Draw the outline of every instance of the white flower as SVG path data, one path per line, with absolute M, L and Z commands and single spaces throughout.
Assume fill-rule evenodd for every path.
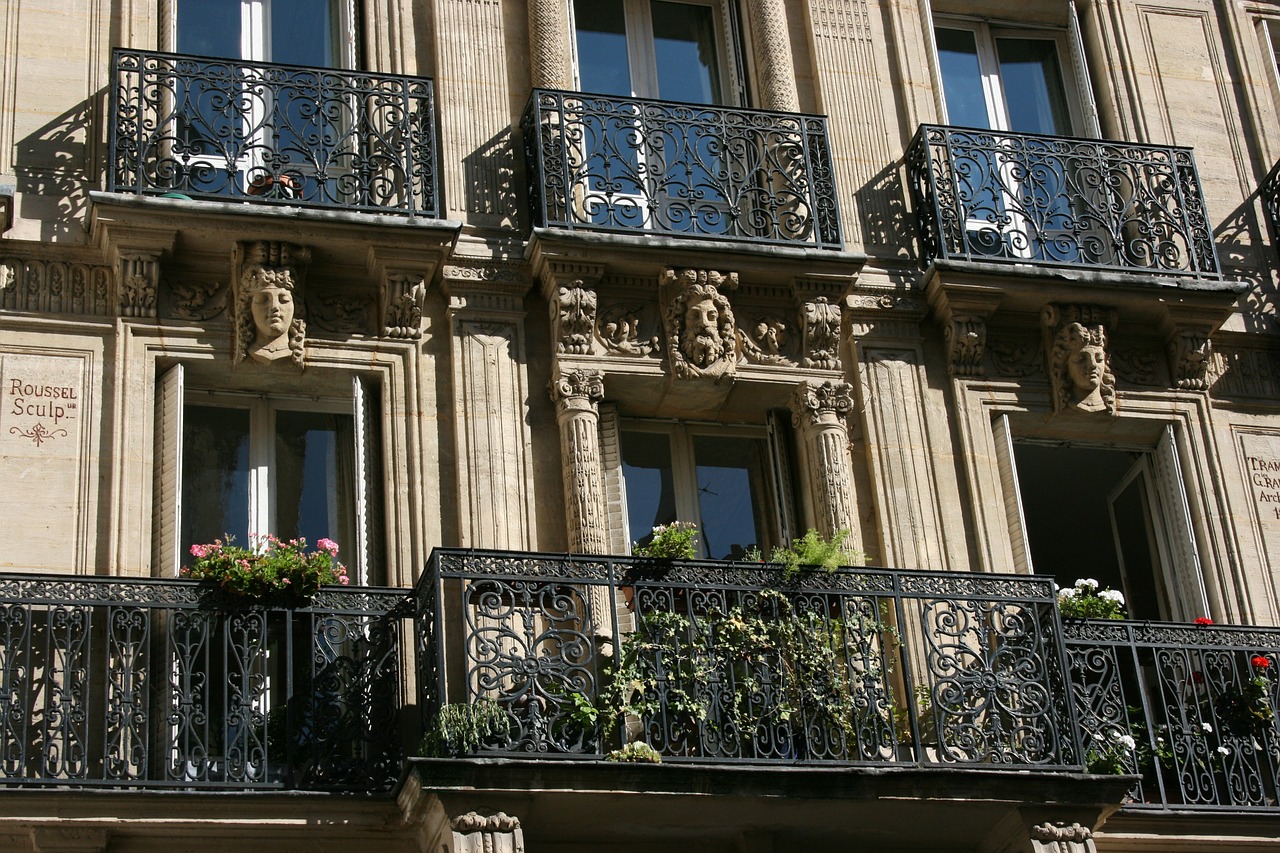
M 1058 595 L 1059 599 L 1068 599 L 1073 598 L 1078 594 L 1078 590 L 1074 588 L 1061 589 Z
M 1082 578 L 1076 580 L 1074 585 L 1077 589 L 1082 591 L 1087 587 L 1091 588 L 1095 590 L 1100 586 L 1097 580 L 1089 578 Z
M 1093 739 L 1100 742 L 1104 741 L 1104 736 L 1099 732 L 1095 732 L 1093 735 Z
M 1126 749 L 1129 751 L 1135 750 L 1137 745 L 1135 739 L 1129 735 L 1123 735 L 1118 738 L 1118 742 Z
M 1202 730 L 1206 733 L 1213 733 L 1213 726 L 1209 723 L 1205 722 L 1201 724 Z
M 1221 755 L 1225 757 L 1231 755 L 1231 750 L 1224 746 L 1219 746 L 1216 751 Z
M 1111 601 L 1118 605 L 1122 606 L 1126 603 L 1123 594 L 1117 590 L 1107 589 L 1099 592 L 1097 597 Z

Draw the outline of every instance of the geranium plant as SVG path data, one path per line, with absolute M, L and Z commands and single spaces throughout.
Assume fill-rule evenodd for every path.
M 633 555 L 658 559 L 693 559 L 697 556 L 696 541 L 698 534 L 697 525 L 691 522 L 674 521 L 670 524 L 655 526 L 652 530 L 650 541 L 643 544 L 639 542 L 634 543 Z
M 237 546 L 230 535 L 208 544 L 195 544 L 190 547 L 190 554 L 197 559 L 192 565 L 183 567 L 180 574 L 191 579 L 216 581 L 227 592 L 247 597 L 260 597 L 274 593 L 287 592 L 303 598 L 313 597 L 322 584 L 349 584 L 346 568 L 337 558 L 339 544 L 327 538 L 318 539 L 315 550 L 308 551 L 306 538 L 283 540 L 271 535 L 251 538 L 252 547 Z
M 1058 594 L 1058 605 L 1063 618 L 1126 619 L 1125 600 L 1122 592 L 1109 588 L 1101 588 L 1098 581 L 1087 577 L 1076 580 L 1073 586 L 1061 589 Z

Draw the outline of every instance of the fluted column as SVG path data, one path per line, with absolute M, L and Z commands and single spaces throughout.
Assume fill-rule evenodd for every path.
M 792 400 L 793 422 L 801 438 L 807 470 L 806 483 L 810 493 L 818 530 L 824 537 L 831 537 L 842 530 L 847 530 L 846 547 L 860 548 L 860 536 L 854 491 L 847 419 L 853 408 L 852 387 L 846 383 L 805 381 L 797 386 Z
M 790 112 L 799 112 L 799 104 L 787 20 L 782 0 L 751 0 L 747 5 L 754 45 L 754 54 L 758 75 L 762 108 Z
M 536 88 L 573 89 L 572 69 L 570 59 L 570 31 L 567 13 L 568 5 L 564 0 L 529 0 L 528 11 L 530 46 L 530 69 L 532 86 Z

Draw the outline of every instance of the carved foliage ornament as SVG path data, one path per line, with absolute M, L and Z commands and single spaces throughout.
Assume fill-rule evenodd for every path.
M 795 362 L 789 355 L 792 343 L 791 332 L 787 323 L 780 318 L 772 316 L 759 316 L 743 324 L 737 331 L 743 355 L 749 363 L 780 366 L 794 366 Z
M 737 359 L 736 330 L 734 316 L 728 299 L 721 293 L 721 289 L 734 289 L 738 283 L 737 273 L 723 274 L 714 270 L 668 269 L 664 275 L 667 308 L 664 321 L 667 338 L 667 352 L 672 373 L 676 378 L 705 378 L 718 379 L 735 374 Z
M 1209 385 L 1209 374 L 1213 359 L 1212 345 L 1208 332 L 1203 330 L 1181 329 L 1173 333 L 1168 345 L 1175 386 L 1186 390 L 1206 390 Z
M 558 352 L 583 356 L 591 353 L 597 306 L 597 293 L 585 285 L 583 280 L 579 279 L 556 287 L 554 301 L 552 305 L 554 331 Z
M 581 407 L 592 406 L 604 397 L 603 372 L 595 370 L 576 369 L 561 374 L 550 383 L 550 391 L 553 400 L 562 406 L 571 407 L 576 403 Z
M 796 388 L 792 399 L 793 425 L 798 428 L 828 424 L 841 424 L 853 410 L 852 386 L 847 383 L 826 381 L 821 383 L 809 381 L 800 383 Z
M 1073 410 L 1092 413 L 1116 414 L 1116 380 L 1111 368 L 1108 346 L 1108 327 L 1115 324 L 1115 312 L 1094 306 L 1082 305 L 1051 306 L 1042 311 L 1042 323 L 1047 333 L 1049 371 L 1055 411 Z
M 303 277 L 311 255 L 308 249 L 284 242 L 259 241 L 239 244 L 233 329 L 233 364 L 247 358 L 265 364 L 287 357 L 300 368 L 304 365 L 306 329 L 303 295 Z
M 986 324 L 984 319 L 978 316 L 957 314 L 952 316 L 949 323 L 943 328 L 948 349 L 949 363 L 949 372 L 955 377 L 979 377 L 983 375 L 983 359 L 986 342 Z
M 423 275 L 393 275 L 388 277 L 385 283 L 385 314 L 383 320 L 383 335 L 395 339 L 416 340 L 422 337 L 423 325 L 423 309 L 425 304 L 427 289 Z
M 150 318 L 156 316 L 156 301 L 159 278 L 159 262 L 157 256 L 145 254 L 124 255 L 120 259 L 120 280 L 119 309 L 122 317 Z
M 839 370 L 841 365 L 839 352 L 841 317 L 840 305 L 831 302 L 825 297 L 818 297 L 814 300 L 804 303 L 800 311 L 800 315 L 803 331 L 803 351 L 802 366 L 809 368 Z

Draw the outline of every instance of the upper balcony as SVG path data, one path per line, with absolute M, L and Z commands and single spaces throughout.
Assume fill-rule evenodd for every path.
M 195 57 L 118 48 L 113 53 L 114 84 L 111 96 L 108 192 L 309 207 L 437 218 L 436 158 L 437 144 L 431 80 L 354 71 Z
M 0 785 L 383 791 L 393 786 L 410 754 L 441 757 L 415 763 L 443 784 L 479 785 L 474 759 L 500 759 L 508 783 L 524 761 L 541 762 L 529 774 L 584 774 L 611 789 L 603 755 L 628 742 L 643 742 L 679 768 L 665 779 L 720 772 L 775 795 L 798 777 L 768 770 L 804 767 L 843 787 L 861 773 L 885 787 L 973 774 L 966 785 L 996 785 L 1003 796 L 1081 795 L 1098 804 L 1100 791 L 1129 792 L 1126 809 L 1275 815 L 1280 806 L 1280 630 L 1103 621 L 1061 622 L 1049 578 L 856 568 L 786 577 L 778 566 L 436 549 L 415 590 L 325 587 L 313 601 L 246 601 L 193 581 L 9 575 L 0 578 Z M 1085 773 L 1119 774 L 1113 783 Z
M 825 117 L 547 90 L 534 90 L 523 119 L 530 201 L 535 226 L 590 231 L 639 233 L 840 250 L 843 244 Z
M 953 260 L 1100 270 L 1163 277 L 1219 278 L 1220 269 L 1192 151 L 1186 148 L 922 124 L 905 157 L 918 219 L 922 261 Z

